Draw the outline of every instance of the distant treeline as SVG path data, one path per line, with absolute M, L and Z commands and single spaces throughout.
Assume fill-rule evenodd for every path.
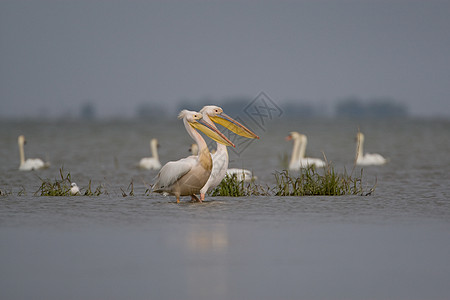
M 361 118 L 381 118 L 404 117 L 408 116 L 408 111 L 406 106 L 397 102 L 391 98 L 375 98 L 367 100 L 366 101 L 357 97 L 349 97 L 347 98 L 339 99 L 334 107 L 332 107 L 333 111 L 330 111 L 329 105 L 316 105 L 306 101 L 305 102 L 297 101 L 290 101 L 287 103 L 280 105 L 282 106 L 286 117 L 312 117 L 325 116 L 338 117 Z
M 404 117 L 408 115 L 408 111 L 406 106 L 402 104 L 397 103 L 394 99 L 388 98 L 375 98 L 368 101 L 364 102 L 360 99 L 356 97 L 350 97 L 345 99 L 340 100 L 336 106 L 335 111 L 335 115 L 339 117 L 349 117 L 356 118 L 361 117 L 368 118 L 381 118 L 400 117 Z
M 282 110 L 284 118 L 331 117 L 368 118 L 381 118 L 404 117 L 408 116 L 408 111 L 407 107 L 391 98 L 386 97 L 382 98 L 374 98 L 366 100 L 354 96 L 340 99 L 334 106 L 327 104 L 318 104 L 305 100 L 287 100 L 276 102 L 276 105 Z M 142 103 L 136 107 L 135 115 L 138 119 L 173 118 L 183 109 L 196 110 L 200 110 L 203 106 L 215 104 L 220 106 L 230 115 L 235 117 L 243 114 L 246 107 L 255 103 L 253 98 L 243 96 L 223 99 L 219 101 L 211 99 L 192 100 L 186 99 L 179 101 L 175 110 L 169 112 L 167 106 L 162 103 Z M 95 106 L 91 101 L 83 104 L 80 110 L 80 117 L 88 120 L 96 118 L 96 110 Z

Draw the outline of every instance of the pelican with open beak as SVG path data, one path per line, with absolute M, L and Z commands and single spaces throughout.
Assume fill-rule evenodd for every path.
M 216 128 L 213 122 L 218 123 L 234 133 L 247 138 L 255 139 L 259 139 L 259 136 L 258 136 L 246 127 L 223 112 L 223 109 L 217 106 L 210 105 L 202 108 L 200 112 L 201 112 L 205 121 L 215 128 Z M 211 174 L 208 180 L 200 191 L 200 199 L 203 200 L 207 191 L 214 189 L 224 178 L 227 172 L 229 159 L 227 149 L 223 144 L 217 142 L 217 148 L 216 153 L 212 154 L 213 166 Z
M 200 200 L 194 195 L 200 193 L 201 189 L 209 179 L 213 165 L 212 159 L 208 148 L 204 139 L 196 130 L 197 129 L 203 132 L 209 137 L 222 145 L 235 147 L 235 145 L 214 127 L 209 124 L 202 118 L 202 114 L 194 111 L 182 110 L 177 118 L 182 119 L 187 132 L 194 140 L 198 146 L 199 151 L 197 156 L 192 155 L 186 158 L 166 163 L 161 169 L 157 176 L 157 180 L 153 187 L 153 192 L 166 193 L 176 196 L 178 204 L 180 201 L 180 196 L 191 196 L 193 200 Z

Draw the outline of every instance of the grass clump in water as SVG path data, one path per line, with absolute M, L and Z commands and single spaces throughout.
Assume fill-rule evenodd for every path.
M 38 190 L 33 195 L 46 196 L 70 196 L 72 195 L 70 191 L 72 182 L 70 173 L 67 173 L 65 176 L 62 167 L 59 171 L 60 178 L 53 181 L 46 179 L 41 179 L 42 183 Z M 98 196 L 102 194 L 107 194 L 103 186 L 104 185 L 100 185 L 92 192 L 91 183 L 90 179 L 88 187 L 84 193 L 80 193 L 80 195 L 91 196 Z
M 42 183 L 38 190 L 33 195 L 48 196 L 70 196 L 71 178 L 70 173 L 64 176 L 62 168 L 60 168 L 60 179 L 55 179 L 53 182 L 48 179 L 45 180 L 41 179 Z
M 130 196 L 134 196 L 134 184 L 132 179 L 127 189 L 127 191 L 131 191 L 128 193 L 130 194 L 125 193 L 127 192 L 125 191 L 121 188 L 120 189 L 122 193 L 122 196 L 125 197 Z
M 107 193 L 102 184 L 101 184 L 92 192 L 91 184 L 91 180 L 89 180 L 89 182 L 88 187 L 83 195 L 88 196 L 98 196 L 102 194 L 107 194 Z
M 274 173 L 276 184 L 273 188 L 265 187 L 258 185 L 253 182 L 247 183 L 238 180 L 236 175 L 231 176 L 227 175 L 211 194 L 211 196 L 229 196 L 233 197 L 252 196 L 329 196 L 352 195 L 369 195 L 374 192 L 376 184 L 367 191 L 364 190 L 362 182 L 362 169 L 360 177 L 345 173 L 337 173 L 332 166 L 328 164 L 324 169 L 320 168 L 320 171 L 313 166 L 299 170 L 299 176 L 294 176 L 286 170 Z
M 323 174 L 319 173 L 314 166 L 302 169 L 300 169 L 300 173 L 298 177 L 293 176 L 286 170 L 275 173 L 276 185 L 273 189 L 274 196 L 302 196 L 325 195 L 335 196 L 342 195 L 369 195 L 374 191 L 375 186 L 370 189 L 369 192 L 365 193 L 362 186 L 362 169 L 360 177 L 353 177 L 345 172 L 340 174 L 335 172 L 334 168 L 328 164 L 323 170 Z
M 210 195 L 214 197 L 215 196 L 228 196 L 232 197 L 253 196 L 260 196 L 269 194 L 269 188 L 265 188 L 252 182 L 246 183 L 237 179 L 237 175 L 235 174 L 231 175 L 231 176 L 227 174 L 218 186 L 212 191 Z

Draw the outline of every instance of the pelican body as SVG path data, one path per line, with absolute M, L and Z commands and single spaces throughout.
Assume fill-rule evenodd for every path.
M 24 144 L 26 143 L 25 137 L 21 134 L 18 138 L 18 143 L 20 158 L 20 163 L 19 170 L 23 171 L 36 170 L 45 168 L 49 167 L 49 163 L 44 163 L 44 161 L 38 158 L 30 158 L 25 160 L 24 148 Z
M 322 160 L 317 158 L 313 158 L 305 157 L 305 152 L 307 143 L 307 139 L 306 135 L 295 132 L 291 132 L 286 138 L 286 140 L 293 140 L 293 148 L 291 158 L 289 165 L 289 170 L 298 170 L 301 168 L 306 168 L 312 165 L 316 167 L 325 167 L 326 163 Z
M 150 147 L 152 155 L 152 157 L 145 157 L 140 160 L 139 165 L 140 168 L 150 170 L 159 170 L 161 167 L 161 163 L 160 163 L 157 149 L 158 147 L 158 141 L 156 138 L 152 138 L 150 142 Z
M 364 154 L 363 150 L 364 138 L 364 134 L 360 132 L 358 132 L 356 136 L 356 164 L 359 165 L 365 166 L 370 165 L 381 165 L 387 163 L 387 159 L 382 156 L 381 155 L 376 153 L 372 154 L 368 153 Z
M 258 136 L 243 125 L 230 117 L 224 113 L 222 108 L 213 105 L 202 107 L 201 112 L 205 121 L 212 126 L 217 129 L 214 123 L 217 123 L 237 134 L 249 138 L 259 138 Z M 210 156 L 212 156 L 213 166 L 211 174 L 208 180 L 200 191 L 201 200 L 203 200 L 207 192 L 218 186 L 225 176 L 228 168 L 229 158 L 226 146 L 218 142 L 217 143 L 217 148 L 215 153 Z M 237 172 L 241 177 L 244 170 L 240 169 Z
M 179 160 L 166 163 L 161 169 L 157 177 L 157 180 L 153 187 L 153 192 L 167 193 L 175 196 L 178 204 L 180 200 L 180 196 L 191 196 L 193 199 L 200 200 L 194 195 L 200 193 L 201 189 L 209 179 L 213 165 L 211 156 L 205 141 L 199 133 L 194 129 L 198 129 L 214 140 L 225 145 L 234 147 L 234 144 L 215 128 L 202 119 L 202 114 L 194 111 L 183 110 L 179 115 L 178 119 L 182 119 L 186 130 L 196 143 L 198 145 L 199 151 L 197 156 L 193 155 Z

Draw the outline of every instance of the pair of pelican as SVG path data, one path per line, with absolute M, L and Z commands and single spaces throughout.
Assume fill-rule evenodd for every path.
M 185 110 L 181 111 L 178 118 L 183 120 L 185 128 L 188 133 L 198 146 L 198 155 L 193 155 L 179 160 L 166 163 L 161 169 L 153 186 L 153 192 L 170 194 L 175 196 L 178 204 L 180 201 L 180 196 L 190 196 L 194 200 L 202 202 L 205 198 L 206 192 L 219 184 L 225 176 L 228 166 L 228 154 L 226 146 L 236 146 L 218 130 L 214 123 L 222 125 L 236 134 L 249 138 L 259 138 L 257 135 L 241 124 L 224 113 L 221 107 L 211 105 L 203 107 L 201 111 L 197 112 Z M 204 139 L 196 130 L 200 130 L 213 140 L 217 142 L 217 148 L 215 153 L 211 154 Z M 195 195 L 200 193 L 200 199 Z
M 305 152 L 307 143 L 307 139 L 306 135 L 295 132 L 291 132 L 286 138 L 286 140 L 293 140 L 293 148 L 291 158 L 289 165 L 289 170 L 297 170 L 301 168 L 306 168 L 312 165 L 316 167 L 326 167 L 326 162 L 322 160 L 317 158 L 313 158 L 305 157 Z M 355 161 L 356 165 L 368 166 L 369 165 L 381 165 L 386 163 L 388 160 L 379 154 L 363 153 L 364 133 L 358 132 L 356 136 L 356 157 Z

